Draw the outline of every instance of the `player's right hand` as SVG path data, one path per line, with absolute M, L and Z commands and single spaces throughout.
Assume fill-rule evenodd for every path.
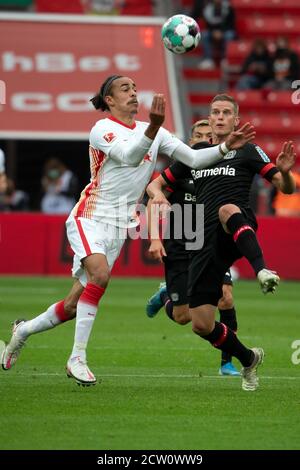
M 155 94 L 153 98 L 151 106 L 149 115 L 150 121 L 150 125 L 154 126 L 155 127 L 159 127 L 163 124 L 165 117 L 165 111 L 166 101 L 163 94 Z

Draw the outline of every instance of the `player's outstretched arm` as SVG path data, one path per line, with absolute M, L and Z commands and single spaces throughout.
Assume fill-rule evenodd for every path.
M 228 137 L 225 142 L 217 146 L 213 147 L 195 150 L 190 148 L 181 142 L 174 151 L 172 157 L 190 167 L 199 169 L 206 168 L 217 163 L 222 160 L 229 151 L 235 149 L 240 148 L 255 137 L 255 132 L 253 127 L 249 122 L 239 129 L 231 133 Z
M 292 141 L 288 141 L 283 144 L 281 151 L 278 155 L 276 161 L 276 167 L 278 168 L 279 172 L 274 175 L 272 179 L 272 184 L 277 187 L 280 191 L 286 194 L 291 194 L 295 191 L 296 187 L 295 181 L 291 171 L 296 160 L 296 155 Z

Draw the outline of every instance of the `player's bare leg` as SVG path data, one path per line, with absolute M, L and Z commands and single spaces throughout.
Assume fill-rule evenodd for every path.
M 241 212 L 240 208 L 233 204 L 226 204 L 219 208 L 219 217 L 225 231 L 232 234 L 234 242 L 236 243 L 238 249 L 243 256 L 245 256 L 251 265 L 259 281 L 263 293 L 274 292 L 276 287 L 279 283 L 280 279 L 276 272 L 265 268 L 266 267 L 262 251 L 258 242 L 253 228 L 247 221 L 245 217 Z
M 8 370 L 12 368 L 16 362 L 23 347 L 26 341 L 30 335 L 39 333 L 53 328 L 75 317 L 76 315 L 76 308 L 78 300 L 83 290 L 83 287 L 77 279 L 73 285 L 69 293 L 64 300 L 58 302 L 52 305 L 44 312 L 32 319 L 27 321 L 23 319 L 14 320 L 11 339 L 2 352 L 1 359 L 2 367 L 4 370 Z
M 86 351 L 90 335 L 97 312 L 99 302 L 104 293 L 110 277 L 110 272 L 106 257 L 102 254 L 96 253 L 88 256 L 82 261 L 88 278 L 88 282 L 80 297 L 77 305 L 77 309 L 75 333 L 73 349 L 67 364 L 66 369 L 68 377 L 75 379 L 79 385 L 94 385 L 96 382 L 96 378 L 87 365 Z

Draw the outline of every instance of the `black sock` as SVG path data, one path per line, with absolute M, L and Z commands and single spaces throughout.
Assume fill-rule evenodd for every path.
M 212 332 L 208 335 L 201 337 L 208 341 L 215 347 L 223 351 L 227 352 L 238 359 L 244 367 L 249 367 L 252 363 L 254 358 L 254 354 L 252 350 L 243 345 L 239 340 L 233 331 L 225 325 L 219 322 L 215 322 L 215 327 Z
M 169 296 L 167 292 L 163 292 L 161 295 L 161 299 L 164 305 L 165 310 L 167 315 L 171 320 L 175 321 L 175 320 L 173 316 L 173 303 Z
M 234 213 L 228 220 L 226 224 L 228 229 L 232 235 L 238 249 L 242 255 L 246 257 L 253 268 L 256 274 L 262 269 L 265 268 L 265 263 L 263 257 L 262 251 L 257 240 L 255 232 L 252 228 L 247 222 L 243 214 L 239 213 Z
M 230 309 L 223 310 L 219 309 L 220 317 L 220 322 L 224 324 L 228 327 L 236 334 L 237 330 L 238 324 L 237 326 L 236 312 L 234 307 L 233 307 Z M 232 355 L 224 351 L 222 351 L 221 356 L 221 366 L 227 363 L 232 361 Z

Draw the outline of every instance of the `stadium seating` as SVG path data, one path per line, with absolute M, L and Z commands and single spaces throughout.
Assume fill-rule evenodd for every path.
M 238 40 L 230 41 L 227 46 L 226 57 L 227 61 L 229 65 L 241 65 L 246 57 L 250 52 L 253 41 L 249 39 L 245 40 L 246 39 L 240 39 Z M 291 48 L 300 55 L 300 44 L 299 40 L 292 40 L 290 43 Z M 273 47 L 273 41 L 269 41 L 269 47 L 271 51 Z
M 284 139 L 284 135 L 283 137 L 275 138 L 271 133 L 269 136 L 265 135 L 264 136 L 258 135 L 256 139 L 255 140 L 256 143 L 261 146 L 270 158 L 274 161 L 279 153 L 280 153 L 282 146 L 285 140 Z M 294 141 L 295 149 L 297 154 L 300 155 L 300 138 L 296 136 L 294 136 L 293 143 Z
M 266 14 L 272 14 L 277 12 L 281 14 L 283 10 L 287 13 L 294 14 L 300 14 L 300 4 L 298 0 L 231 0 L 231 4 L 235 10 L 239 11 L 243 14 L 249 14 L 258 12 Z
M 124 15 L 141 15 L 148 16 L 153 14 L 152 0 L 126 0 L 123 5 L 121 11 L 123 16 Z
M 254 38 L 262 35 L 265 38 L 276 38 L 278 35 L 283 34 L 288 37 L 297 39 L 299 37 L 300 23 L 300 15 L 270 15 L 255 14 L 245 17 L 241 15 L 237 24 L 237 32 L 242 37 Z
M 35 7 L 37 12 L 42 13 L 84 13 L 89 11 L 89 3 L 84 4 L 81 0 L 35 0 Z M 121 11 L 119 12 L 123 15 L 141 15 L 148 16 L 153 14 L 152 0 L 126 0 L 120 4 L 120 7 L 116 6 L 115 10 Z
M 271 136 L 275 134 L 276 136 L 281 135 L 283 140 L 289 140 L 299 136 L 300 122 L 300 115 L 299 113 L 292 116 L 284 113 L 281 114 L 277 113 L 272 113 L 269 111 L 260 111 L 259 113 L 255 112 L 242 112 L 241 116 L 242 118 L 242 122 L 251 122 L 255 127 L 257 135 L 269 135 Z

